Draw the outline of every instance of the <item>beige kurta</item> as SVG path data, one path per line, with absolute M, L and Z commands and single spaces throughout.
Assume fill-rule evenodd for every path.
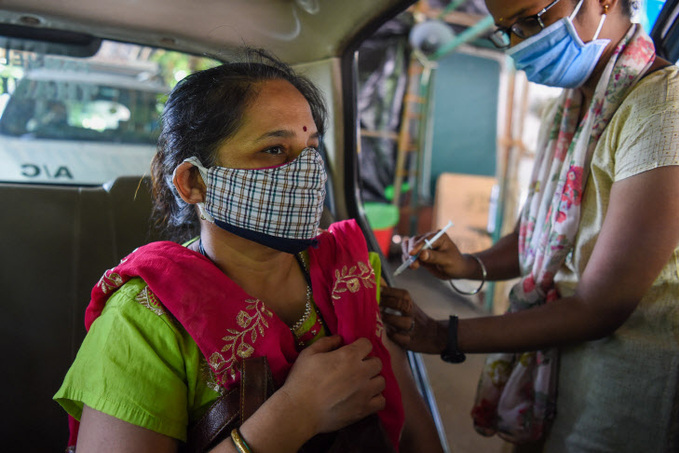
M 556 419 L 547 443 L 547 452 L 679 452 L 679 243 L 671 258 L 629 319 L 612 336 L 562 349 Z M 594 248 L 606 214 L 612 183 L 656 168 L 679 164 L 679 68 L 672 66 L 647 76 L 637 85 L 615 114 L 596 147 L 582 203 L 581 223 L 573 251 L 556 277 L 557 287 L 563 298 L 572 295 Z

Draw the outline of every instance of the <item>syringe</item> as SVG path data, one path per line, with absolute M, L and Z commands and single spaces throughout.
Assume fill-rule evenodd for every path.
M 425 244 L 418 254 L 411 256 L 396 269 L 393 275 L 397 276 L 415 262 L 423 251 L 428 250 L 432 248 L 433 244 L 437 240 L 444 234 L 446 230 L 453 226 L 452 220 L 449 220 L 446 226 L 445 226 L 434 236 L 430 240 L 424 239 Z

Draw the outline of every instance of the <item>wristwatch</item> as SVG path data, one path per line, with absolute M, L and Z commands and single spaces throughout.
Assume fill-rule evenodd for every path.
M 448 328 L 448 341 L 445 350 L 441 354 L 441 359 L 446 362 L 451 363 L 461 363 L 465 361 L 466 355 L 462 352 L 458 350 L 457 340 L 458 326 L 458 316 L 450 316 Z

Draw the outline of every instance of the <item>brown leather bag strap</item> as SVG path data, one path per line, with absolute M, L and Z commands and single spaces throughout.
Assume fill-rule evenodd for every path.
M 274 391 L 272 377 L 266 356 L 246 359 L 242 363 L 241 385 L 240 398 L 240 424 L 244 423 L 266 400 Z
M 212 404 L 205 414 L 193 425 L 189 429 L 187 436 L 187 443 L 181 451 L 183 453 L 201 453 L 206 451 L 221 440 L 225 438 L 229 435 L 231 430 L 239 425 L 240 417 L 239 403 L 240 397 L 240 389 L 234 388 L 222 396 Z
M 232 389 L 215 401 L 201 418 L 193 425 L 189 429 L 187 442 L 180 451 L 184 453 L 202 453 L 209 450 L 228 437 L 233 429 L 238 427 L 254 413 L 274 391 L 273 382 L 266 357 L 246 358 L 242 362 L 240 387 Z

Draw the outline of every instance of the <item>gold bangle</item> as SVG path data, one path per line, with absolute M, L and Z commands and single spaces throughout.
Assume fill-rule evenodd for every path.
M 245 441 L 237 428 L 236 428 L 231 431 L 231 438 L 235 446 L 239 453 L 253 453 L 249 447 Z
M 474 295 L 480 292 L 483 287 L 487 277 L 487 271 L 485 266 L 479 257 L 473 254 L 467 255 L 470 256 L 476 260 L 479 264 L 481 268 L 482 272 L 482 279 L 481 283 L 478 288 L 470 292 L 460 290 L 453 284 L 452 280 L 449 280 L 450 285 L 454 290 L 463 295 Z

